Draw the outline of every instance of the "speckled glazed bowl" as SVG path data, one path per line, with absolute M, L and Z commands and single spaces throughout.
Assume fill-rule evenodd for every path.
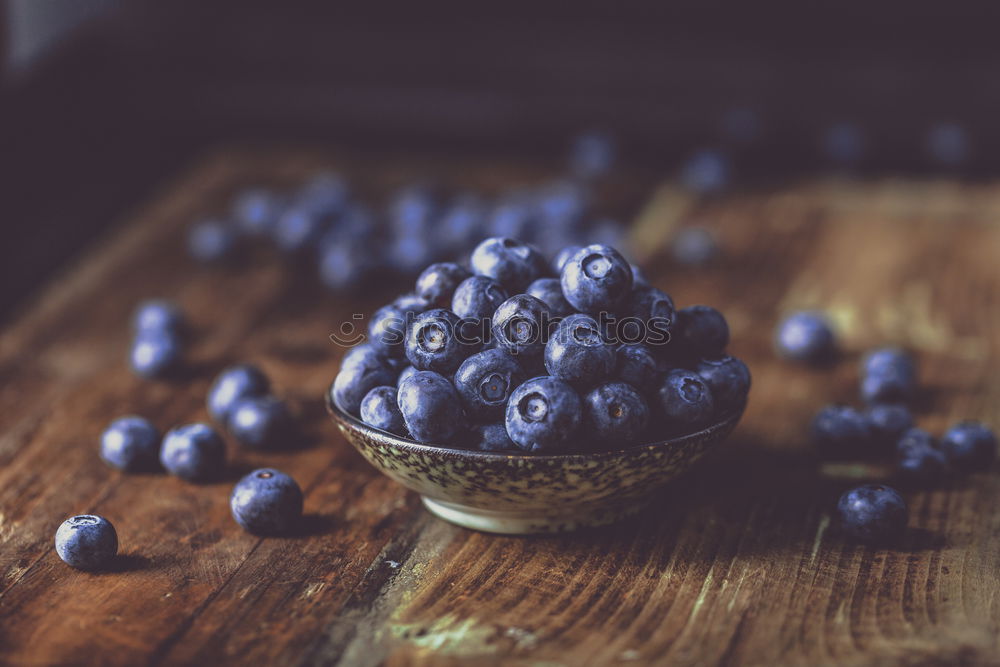
M 691 467 L 712 447 L 726 438 L 742 416 L 742 407 L 708 428 L 683 436 L 621 450 L 599 453 L 544 456 L 480 452 L 421 444 L 366 425 L 337 406 L 327 393 L 327 405 L 332 418 L 349 442 L 378 470 L 421 496 L 425 507 L 438 517 L 464 527 L 494 533 L 523 534 L 571 531 L 578 528 L 609 524 L 645 508 L 653 492 Z

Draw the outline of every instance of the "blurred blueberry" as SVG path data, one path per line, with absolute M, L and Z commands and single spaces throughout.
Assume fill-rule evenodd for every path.
M 187 327 L 185 318 L 180 308 L 175 304 L 166 300 L 154 299 L 141 302 L 136 308 L 133 314 L 132 321 L 133 331 L 137 334 L 147 331 L 165 332 L 180 336 L 184 334 Z
M 902 478 L 910 482 L 927 483 L 936 481 L 943 477 L 947 468 L 947 460 L 944 454 L 937 448 L 933 438 L 927 432 L 917 428 L 910 428 L 899 438 L 896 445 L 897 471 Z
M 693 191 L 700 194 L 714 194 L 726 188 L 729 184 L 731 167 L 727 155 L 715 149 L 703 149 L 696 152 L 682 167 L 680 178 L 683 185 Z
M 801 311 L 790 315 L 779 324 L 775 340 L 777 351 L 787 359 L 815 364 L 827 362 L 836 356 L 836 342 L 832 327 L 821 313 Z
M 427 236 L 404 235 L 397 237 L 391 241 L 387 249 L 387 266 L 400 275 L 406 277 L 416 276 L 436 258 L 437 252 L 431 245 Z
M 183 346 L 177 335 L 166 331 L 151 330 L 139 331 L 131 346 L 129 356 L 130 366 L 135 374 L 145 378 L 155 378 L 162 377 L 175 370 L 182 364 Z
M 936 124 L 928 131 L 926 139 L 926 150 L 935 163 L 946 168 L 954 168 L 967 161 L 970 151 L 969 139 L 965 128 L 956 123 L 950 122 Z
M 565 230 L 571 230 L 578 226 L 590 206 L 588 190 L 579 184 L 567 181 L 559 181 L 545 185 L 538 189 L 533 196 L 533 206 L 542 227 L 556 227 Z
M 322 172 L 309 179 L 294 196 L 294 206 L 309 211 L 319 216 L 331 216 L 341 213 L 348 204 L 350 199 L 350 191 L 346 180 L 336 173 L 330 172 Z
M 916 380 L 916 364 L 912 356 L 907 352 L 897 347 L 888 346 L 886 347 L 878 348 L 866 354 L 862 361 L 862 375 L 876 375 L 888 371 L 898 373 Z
M 678 232 L 671 245 L 672 257 L 680 264 L 693 267 L 702 267 L 712 262 L 720 253 L 718 245 L 713 234 L 707 229 L 703 227 L 685 227 Z
M 587 179 L 600 177 L 606 174 L 612 167 L 615 161 L 616 153 L 615 141 L 608 134 L 593 131 L 577 136 L 573 141 L 570 153 L 570 170 L 577 177 Z
M 78 515 L 68 519 L 61 524 L 55 535 L 55 548 L 60 558 L 69 565 L 80 570 L 94 571 L 103 569 L 110 565 L 118 551 L 118 537 L 113 525 L 103 517 L 95 515 Z
M 291 445 L 295 437 L 295 423 L 286 402 L 272 396 L 255 396 L 241 398 L 233 406 L 229 415 L 228 424 L 229 431 L 233 438 L 242 445 L 254 449 L 271 450 L 286 449 Z
M 438 207 L 435 195 L 430 188 L 420 185 L 411 185 L 398 189 L 392 196 L 388 211 L 390 225 L 396 236 L 400 237 L 415 238 L 427 236 L 431 224 L 438 211 Z
M 528 196 L 520 193 L 514 193 L 503 198 L 493 207 L 488 216 L 486 226 L 486 232 L 492 237 L 505 237 L 524 242 L 533 240 L 534 233 L 540 226 L 540 220 L 532 206 Z
M 913 398 L 917 389 L 914 377 L 904 371 L 894 368 L 886 368 L 886 369 L 863 376 L 860 383 L 860 393 L 863 400 L 868 404 L 907 402 Z
M 239 236 L 233 226 L 219 220 L 206 220 L 191 227 L 188 233 L 188 252 L 196 260 L 207 263 L 220 261 L 230 258 L 237 248 Z
M 285 210 L 278 218 L 272 231 L 272 237 L 279 250 L 288 253 L 297 253 L 315 247 L 329 227 L 330 219 L 319 213 L 301 206 L 294 206 Z
M 375 260 L 366 249 L 349 243 L 329 245 L 322 249 L 319 259 L 318 271 L 321 282 L 325 287 L 335 291 L 345 291 L 358 287 L 371 274 L 375 267 Z
M 869 455 L 872 442 L 871 426 L 865 415 L 852 407 L 844 405 L 830 405 L 823 408 L 814 418 L 811 427 L 811 435 L 821 457 L 829 459 L 845 459 Z
M 239 525 L 252 534 L 263 535 L 274 535 L 287 534 L 293 530 L 301 519 L 303 508 L 303 495 L 299 486 L 290 476 L 272 468 L 257 469 L 242 478 L 235 486 L 230 497 L 230 507 L 233 517 Z
M 223 440 L 211 426 L 203 423 L 194 423 L 175 428 L 168 432 L 164 438 L 160 452 L 160 463 L 169 473 L 188 481 L 205 481 L 219 477 L 225 465 L 226 454 Z
M 904 404 L 874 404 L 867 410 L 867 418 L 870 424 L 873 437 L 881 443 L 896 443 L 901 436 L 914 425 L 914 419 L 909 409 Z
M 268 191 L 261 189 L 251 189 L 238 194 L 234 200 L 232 216 L 238 228 L 245 234 L 253 236 L 263 236 L 269 234 L 277 220 L 283 207 L 283 203 L 280 198 Z
M 486 212 L 483 203 L 475 195 L 466 195 L 458 198 L 443 212 L 437 228 L 439 236 L 450 255 L 457 256 L 471 249 L 485 235 L 486 223 Z
M 621 252 L 625 252 L 627 241 L 626 237 L 627 231 L 625 226 L 617 220 L 609 219 L 601 219 L 593 221 L 583 234 L 588 244 L 597 244 L 612 247 Z
M 901 537 L 906 528 L 908 520 L 908 509 L 900 494 L 895 490 L 884 485 L 870 484 L 846 491 L 838 500 L 837 511 L 840 528 L 849 536 L 866 543 L 885 544 L 891 543 Z
M 965 421 L 957 424 L 948 429 L 941 439 L 941 447 L 950 462 L 955 468 L 968 472 L 979 472 L 988 469 L 996 456 L 997 446 L 997 436 L 991 429 L 982 423 L 971 421 Z
M 857 125 L 847 122 L 840 122 L 829 127 L 824 134 L 822 140 L 822 150 L 825 157 L 830 161 L 838 166 L 845 167 L 856 165 L 863 158 L 865 147 L 865 141 L 861 130 Z
M 114 420 L 101 435 L 100 457 L 109 465 L 128 472 L 157 470 L 158 466 L 158 457 L 160 445 L 160 435 L 157 429 L 146 419 L 136 416 L 127 416 Z
M 267 395 L 270 390 L 270 382 L 264 373 L 255 366 L 248 364 L 240 364 L 225 369 L 217 376 L 209 390 L 206 403 L 208 411 L 212 418 L 223 425 L 228 425 L 229 416 L 235 404 L 242 399 Z

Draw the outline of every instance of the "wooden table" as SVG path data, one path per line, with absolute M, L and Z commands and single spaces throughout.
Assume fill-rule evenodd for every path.
M 1000 190 L 996 186 L 893 180 L 865 183 L 828 180 L 734 194 L 718 201 L 696 202 L 668 184 L 658 188 L 640 212 L 633 233 L 649 275 L 683 305 L 701 302 L 720 306 L 732 324 L 734 353 L 747 360 L 755 376 L 750 406 L 740 428 L 716 458 L 662 494 L 653 510 L 616 527 L 557 537 L 499 537 L 460 529 L 429 516 L 416 497 L 375 472 L 341 439 L 323 412 L 321 396 L 336 372 L 340 353 L 327 336 L 351 312 L 369 312 L 386 295 L 337 298 L 323 293 L 311 278 L 272 261 L 230 270 L 194 268 L 183 254 L 183 229 L 196 216 L 219 210 L 237 187 L 255 182 L 290 182 L 333 160 L 297 152 L 224 150 L 194 166 L 57 276 L 0 336 L 0 659 L 7 663 L 193 663 L 490 664 L 778 664 L 999 663 L 1000 601 L 1000 480 L 995 473 L 973 475 L 928 492 L 910 493 L 911 527 L 899 549 L 883 550 L 849 544 L 838 536 L 829 511 L 850 481 L 880 475 L 878 467 L 818 465 L 805 436 L 810 416 L 827 401 L 854 401 L 859 351 L 891 340 L 917 348 L 925 382 L 920 423 L 936 432 L 960 417 L 994 419 L 1000 398 L 1000 269 Z M 160 475 L 122 475 L 104 466 L 97 456 L 97 437 L 110 419 L 129 412 L 148 416 L 161 428 L 205 418 L 204 395 L 215 372 L 236 361 L 257 361 L 303 414 L 309 445 L 289 454 L 261 454 L 231 449 L 233 467 L 226 480 L 201 487 Z M 138 300 L 166 296 L 181 302 L 198 328 L 187 377 L 173 382 L 139 381 L 125 368 L 129 313 Z M 237 477 L 264 463 L 292 473 L 306 492 L 307 527 L 295 537 L 259 540 L 238 529 L 228 512 L 228 491 Z M 812 370 L 777 361 L 769 345 L 778 314 L 799 307 L 826 307 L 840 326 L 847 359 L 829 370 Z M 54 530 L 64 518 L 80 512 L 99 512 L 117 525 L 123 554 L 114 573 L 86 574 L 67 568 L 51 549 Z M 482 162 L 358 161 L 351 164 L 361 183 L 390 183 L 418 173 L 487 188 L 546 177 L 545 168 Z M 716 229 L 725 246 L 726 262 L 700 272 L 673 267 L 659 250 L 675 224 L 696 220 Z M 647 186 L 636 176 L 627 199 Z

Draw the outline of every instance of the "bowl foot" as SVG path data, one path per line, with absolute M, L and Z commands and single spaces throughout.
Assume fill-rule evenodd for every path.
M 467 528 L 479 531 L 502 534 L 539 534 L 568 532 L 583 528 L 608 525 L 642 510 L 646 504 L 639 502 L 612 506 L 598 510 L 590 509 L 556 513 L 526 512 L 491 510 L 432 499 L 422 495 L 423 504 L 434 515 L 446 521 Z

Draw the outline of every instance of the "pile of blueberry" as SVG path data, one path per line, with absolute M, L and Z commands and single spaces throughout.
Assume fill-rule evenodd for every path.
M 176 427 L 163 436 L 151 422 L 141 416 L 126 416 L 113 421 L 100 437 L 100 456 L 110 466 L 129 473 L 165 471 L 189 482 L 207 482 L 219 479 L 226 467 L 226 445 L 218 430 L 207 423 L 197 422 Z M 292 413 L 286 403 L 272 395 L 268 378 L 255 366 L 245 364 L 227 368 L 214 381 L 207 398 L 207 411 L 240 445 L 257 450 L 279 450 L 292 446 L 299 438 Z M 300 488 L 290 476 L 271 467 L 252 471 L 237 483 L 230 496 L 230 508 L 235 521 L 249 532 L 260 535 L 282 534 L 294 529 L 302 514 L 303 498 Z M 94 570 L 108 567 L 117 552 L 118 542 L 115 528 L 104 517 L 81 515 L 70 518 L 60 526 L 55 539 L 57 553 L 67 563 L 80 569 Z M 134 320 L 138 331 L 180 332 L 183 321 L 180 310 L 164 301 L 140 305 Z
M 514 190 L 492 199 L 474 192 L 461 192 L 448 196 L 433 188 L 414 184 L 399 188 L 381 209 L 360 201 L 344 179 L 333 173 L 319 173 L 289 195 L 258 188 L 238 193 L 226 218 L 201 221 L 189 229 L 188 244 L 190 255 L 203 262 L 217 262 L 234 258 L 242 247 L 255 240 L 267 240 L 282 253 L 313 264 L 323 285 L 335 290 L 346 290 L 362 284 L 369 277 L 395 276 L 410 280 L 431 262 L 464 259 L 483 236 L 507 236 L 527 240 L 551 252 L 567 244 L 582 241 L 616 244 L 622 241 L 623 225 L 594 214 L 594 186 L 614 165 L 614 143 L 604 135 L 593 133 L 580 136 L 573 144 L 566 177 L 541 186 Z
M 900 484 L 910 488 L 924 487 L 940 481 L 949 473 L 968 473 L 986 470 L 996 457 L 997 437 L 986 425 L 966 420 L 954 425 L 938 439 L 916 426 L 911 407 L 918 391 L 917 367 L 913 357 L 897 347 L 883 347 L 872 351 L 862 359 L 859 393 L 867 408 L 861 410 L 849 405 L 833 404 L 822 408 L 812 421 L 811 436 L 821 458 L 830 460 L 893 459 L 895 466 L 895 475 Z M 844 492 L 838 505 L 838 514 L 842 527 L 849 535 L 866 542 L 888 543 L 902 535 L 908 519 L 906 504 L 898 491 L 884 484 L 870 484 Z M 813 363 L 827 362 L 836 356 L 836 343 L 833 329 L 820 313 L 800 312 L 791 315 L 779 325 L 776 337 L 777 348 L 786 358 Z
M 188 328 L 182 312 L 171 302 L 160 300 L 151 300 L 142 303 L 136 310 L 132 322 L 134 335 L 129 355 L 130 366 L 137 375 L 147 378 L 161 377 L 176 371 L 182 362 Z
M 724 353 L 730 334 L 724 316 L 709 306 L 694 306 L 677 311 L 670 296 L 649 284 L 613 247 L 598 244 L 563 248 L 550 264 L 534 246 L 510 238 L 494 237 L 482 241 L 473 252 L 469 269 L 457 263 L 433 263 L 416 280 L 416 290 L 375 311 L 368 328 L 368 341 L 349 349 L 331 389 L 333 402 L 373 427 L 429 444 L 481 450 L 543 454 L 611 450 L 699 430 L 744 405 L 750 386 L 750 372 L 741 361 Z

